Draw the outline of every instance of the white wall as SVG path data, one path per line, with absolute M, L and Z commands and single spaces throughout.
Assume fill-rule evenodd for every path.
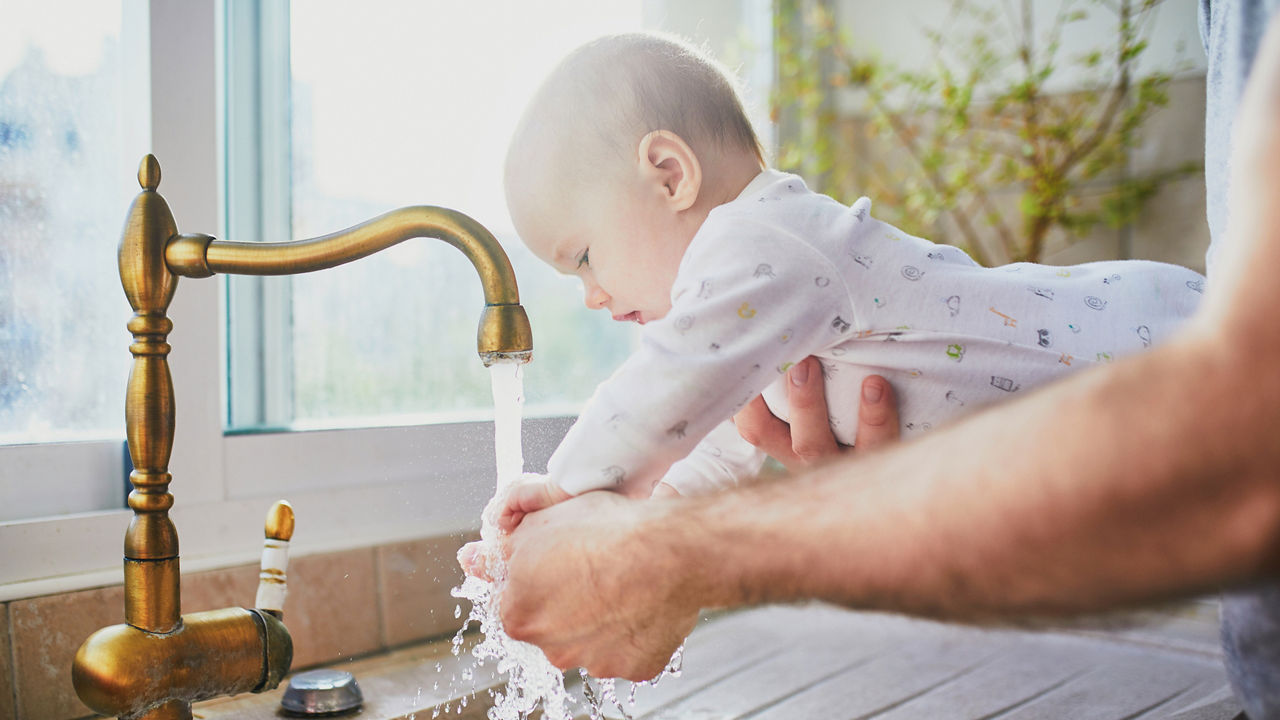
M 922 42 L 922 29 L 945 25 L 952 0 L 898 0 L 891 2 L 876 0 L 837 0 L 836 13 L 856 47 L 879 53 L 883 58 L 908 67 L 922 67 L 929 57 L 919 51 L 927 46 Z M 1184 74 L 1204 74 L 1205 60 L 1197 22 L 1197 4 L 1186 0 L 1167 0 L 1153 10 L 1149 36 L 1150 44 L 1141 59 L 1140 68 L 1143 72 L 1162 71 Z M 1088 11 L 1088 19 L 1070 23 L 1063 37 L 1061 58 L 1072 57 L 1096 48 L 1115 37 L 1115 16 L 1105 9 L 1079 0 L 1062 3 L 1043 0 L 1032 0 L 1037 37 L 1052 26 L 1054 13 L 1063 5 Z M 1078 74 L 1067 73 L 1054 79 L 1050 91 L 1070 89 L 1081 80 Z M 1008 5 L 1017 9 L 1021 3 L 979 0 L 979 4 L 995 8 L 1002 23 L 1005 17 L 1002 8 Z

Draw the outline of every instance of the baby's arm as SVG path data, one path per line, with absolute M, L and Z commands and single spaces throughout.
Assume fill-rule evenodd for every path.
M 675 463 L 659 483 L 653 489 L 651 497 L 666 497 L 704 495 L 735 486 L 740 479 L 758 474 L 766 454 L 742 439 L 732 421 L 724 421 L 695 447 L 689 456 Z M 509 493 L 497 522 L 499 529 L 509 532 L 519 525 L 525 515 L 551 506 L 568 499 L 572 496 L 549 479 L 518 484 Z
M 688 496 L 709 494 L 734 486 L 744 478 L 752 477 L 759 473 L 766 454 L 743 439 L 732 421 L 727 420 L 714 428 L 694 449 L 688 456 L 673 465 L 653 491 L 653 497 Z
M 699 238 L 689 250 L 673 291 L 673 307 L 667 316 L 643 327 L 640 349 L 597 391 L 548 464 L 550 479 L 570 495 L 607 488 L 633 496 L 648 496 L 674 463 L 687 456 L 699 441 L 803 357 L 836 344 L 859 328 L 840 272 L 825 255 L 785 231 L 736 218 L 717 222 L 719 237 Z

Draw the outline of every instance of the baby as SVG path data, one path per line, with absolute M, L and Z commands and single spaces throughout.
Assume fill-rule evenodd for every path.
M 514 226 L 531 251 L 554 268 L 582 280 L 587 306 L 642 325 L 640 348 L 595 393 L 551 459 L 545 481 L 519 485 L 507 498 L 497 524 L 509 531 L 524 515 L 589 490 L 609 488 L 634 496 L 705 493 L 756 474 L 764 457 L 739 437 L 729 418 L 761 392 L 773 413 L 786 420 L 786 377 L 789 366 L 813 354 L 825 375 L 832 429 L 840 443 L 854 445 L 860 381 L 874 373 L 889 379 L 898 394 L 904 439 L 1072 372 L 1143 349 L 1168 337 L 1198 304 L 1205 280 L 1191 269 L 1145 261 L 1099 262 L 1065 268 L 1024 263 L 983 269 L 959 249 L 913 237 L 873 218 L 867 197 L 848 207 L 808 189 L 801 178 L 766 168 L 759 143 L 729 77 L 702 53 L 677 41 L 642 33 L 595 40 L 567 57 L 536 94 L 518 126 L 507 157 L 505 187 Z

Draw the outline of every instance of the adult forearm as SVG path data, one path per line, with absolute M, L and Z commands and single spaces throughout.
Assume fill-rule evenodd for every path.
M 1274 571 L 1280 519 L 1280 425 L 1273 388 L 1261 387 L 1247 360 L 1207 332 L 1194 331 L 1155 352 L 1071 378 L 1037 394 L 884 453 L 822 468 L 793 481 L 676 507 L 669 518 L 670 553 L 697 552 L 699 558 L 680 558 L 673 564 L 697 568 L 693 582 L 702 605 L 730 605 L 816 597 L 857 607 L 890 609 L 944 617 L 1076 612 L 1190 593 Z

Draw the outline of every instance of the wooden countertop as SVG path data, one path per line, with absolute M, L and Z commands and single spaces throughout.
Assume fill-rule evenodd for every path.
M 940 624 L 888 615 L 849 612 L 821 605 L 763 608 L 706 618 L 687 642 L 684 673 L 652 688 L 641 688 L 631 715 L 637 720 L 759 720 L 955 718 L 1045 718 L 1231 720 L 1241 712 L 1229 691 L 1217 641 L 1216 612 L 1212 603 L 1196 604 L 1130 614 L 1049 630 L 984 629 Z M 491 700 L 485 689 L 495 683 L 491 668 L 475 669 L 472 681 L 462 679 L 474 663 L 468 653 L 453 657 L 447 640 L 336 666 L 354 673 L 367 698 L 359 720 L 428 719 L 435 708 L 449 706 L 439 717 L 459 720 L 482 719 Z M 196 718 L 278 719 L 281 690 L 208 702 L 196 706 Z M 479 688 L 463 708 L 461 695 Z M 607 717 L 623 717 L 614 709 Z

